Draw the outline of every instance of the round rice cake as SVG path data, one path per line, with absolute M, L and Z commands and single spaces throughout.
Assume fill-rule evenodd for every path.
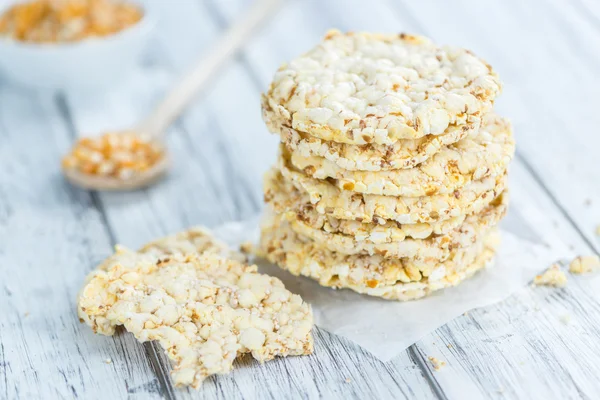
M 284 145 L 280 145 L 280 154 L 287 159 L 296 168 L 317 179 L 333 179 L 338 188 L 355 192 L 393 196 L 417 197 L 451 193 L 473 180 L 479 180 L 487 176 L 503 175 L 514 153 L 515 145 L 508 120 L 494 115 L 485 118 L 485 122 L 478 134 L 443 148 L 436 154 L 425 162 L 410 169 L 383 171 L 351 171 L 340 168 L 337 164 L 322 157 L 305 157 L 296 152 L 290 151 Z
M 445 260 L 453 249 L 469 247 L 496 226 L 506 213 L 508 203 L 507 196 L 502 194 L 480 213 L 467 216 L 464 222 L 457 228 L 443 235 L 435 235 L 422 239 L 407 238 L 399 241 L 392 240 L 380 242 L 358 239 L 354 236 L 338 232 L 330 232 L 320 229 L 316 229 L 298 218 L 294 212 L 282 214 L 281 217 L 287 220 L 292 230 L 302 237 L 310 238 L 319 245 L 333 252 L 350 255 L 380 255 L 386 258 L 430 259 Z
M 459 126 L 480 118 L 492 108 L 494 100 L 501 91 L 501 84 L 497 75 L 488 64 L 467 50 L 448 46 L 439 47 L 425 37 L 405 34 L 345 33 L 330 30 L 321 43 L 311 50 L 279 68 L 266 94 L 266 112 L 272 115 L 271 121 L 281 126 L 288 126 L 322 139 L 351 144 L 391 144 L 400 139 L 414 139 L 429 135 L 442 135 L 452 125 Z
M 278 166 L 281 177 L 276 170 L 268 173 L 266 177 L 267 181 L 274 179 L 281 179 L 286 180 L 302 192 L 308 194 L 310 203 L 314 205 L 318 213 L 330 215 L 339 219 L 349 219 L 367 223 L 382 220 L 392 220 L 402 224 L 433 223 L 446 220 L 455 217 L 479 212 L 503 191 L 507 182 L 506 176 L 490 176 L 480 180 L 469 182 L 463 187 L 450 194 L 440 194 L 422 197 L 403 197 L 365 194 L 342 190 L 326 180 L 317 180 L 291 168 L 281 158 Z
M 470 123 L 458 127 L 453 125 L 442 135 L 429 135 L 416 139 L 401 139 L 390 145 L 369 144 L 365 145 L 352 145 L 324 140 L 287 127 L 281 127 L 277 133 L 287 148 L 304 157 L 322 157 L 335 164 L 342 169 L 353 171 L 382 171 L 411 168 L 427 160 L 445 146 L 455 143 L 469 135 L 475 134 L 479 128 L 480 123 Z
M 407 238 L 400 240 L 387 236 L 376 237 L 377 241 L 373 241 L 368 238 L 358 238 L 352 234 L 348 234 L 337 231 L 331 231 L 315 228 L 306 221 L 298 218 L 296 213 L 292 212 L 281 214 L 281 218 L 286 219 L 294 232 L 303 237 L 310 238 L 319 245 L 331 251 L 351 255 L 359 254 L 372 255 L 380 255 L 386 258 L 400 258 L 445 260 L 453 249 L 468 247 L 485 235 L 505 216 L 508 205 L 508 194 L 504 192 L 479 213 L 467 216 L 462 224 L 456 228 L 442 235 L 433 235 L 423 239 Z
M 391 241 L 400 241 L 407 238 L 424 239 L 433 234 L 440 235 L 446 234 L 460 226 L 464 221 L 467 215 L 461 215 L 445 220 L 432 223 L 402 224 L 394 221 L 379 219 L 375 222 L 366 223 L 353 220 L 339 219 L 327 214 L 320 214 L 310 202 L 308 195 L 300 191 L 292 185 L 280 179 L 267 179 L 265 182 L 264 199 L 273 209 L 277 214 L 291 213 L 297 218 L 315 229 L 320 229 L 329 232 L 335 232 L 347 235 L 351 235 L 358 240 L 368 240 L 375 243 L 385 243 Z
M 453 250 L 447 260 L 441 262 L 433 260 L 415 260 L 384 258 L 382 256 L 346 255 L 328 251 L 318 246 L 310 239 L 302 238 L 291 229 L 287 221 L 269 216 L 263 225 L 258 254 L 296 276 L 301 275 L 315 279 L 320 285 L 339 289 L 348 288 L 360 293 L 395 300 L 410 300 L 423 297 L 436 290 L 456 285 L 487 265 L 492 260 L 499 242 L 499 236 L 496 230 L 489 233 L 486 237 L 467 248 Z

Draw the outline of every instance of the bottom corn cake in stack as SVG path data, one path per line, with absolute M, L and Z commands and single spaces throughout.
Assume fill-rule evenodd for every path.
M 500 93 L 501 84 L 491 67 L 466 50 L 436 46 L 427 39 L 412 35 L 342 34 L 336 31 L 328 34 L 316 48 L 280 68 L 262 102 L 263 116 L 270 131 L 280 136 L 282 142 L 277 165 L 265 176 L 264 195 L 269 208 L 262 227 L 260 251 L 264 257 L 294 274 L 313 278 L 324 286 L 353 289 L 358 292 L 389 299 L 408 300 L 422 297 L 436 290 L 457 284 L 489 264 L 499 243 L 497 226 L 508 208 L 507 169 L 514 152 L 514 142 L 510 123 L 492 112 L 494 99 Z

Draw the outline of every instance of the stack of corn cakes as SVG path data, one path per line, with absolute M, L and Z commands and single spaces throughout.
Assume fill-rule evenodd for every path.
M 330 31 L 318 46 L 279 69 L 262 101 L 263 117 L 270 131 L 280 136 L 281 144 L 276 165 L 265 177 L 264 192 L 269 208 L 262 226 L 260 252 L 266 258 L 294 274 L 313 278 L 324 286 L 353 289 L 358 292 L 390 299 L 407 300 L 421 297 L 441 288 L 455 285 L 490 263 L 498 244 L 497 224 L 507 211 L 507 167 L 514 153 L 514 140 L 509 122 L 492 111 L 494 101 L 501 91 L 500 79 L 490 66 L 467 50 L 436 45 L 426 38 L 407 34 L 392 35 Z

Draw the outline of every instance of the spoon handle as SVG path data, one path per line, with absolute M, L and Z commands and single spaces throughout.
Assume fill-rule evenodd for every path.
M 236 53 L 262 21 L 275 11 L 281 0 L 255 0 L 250 8 L 241 19 L 228 29 L 226 33 L 218 40 L 208 55 L 202 57 L 194 68 L 186 75 L 180 81 L 167 95 L 150 116 L 143 120 L 138 127 L 138 131 L 159 140 L 165 133 L 169 125 L 175 120 L 201 88 L 218 69 L 225 62 Z

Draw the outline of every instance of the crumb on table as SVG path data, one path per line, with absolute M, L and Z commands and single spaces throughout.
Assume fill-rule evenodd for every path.
M 430 356 L 428 358 L 432 365 L 435 370 L 437 371 L 439 370 L 446 365 L 446 362 L 438 359 L 434 357 Z
M 576 274 L 581 274 L 593 272 L 600 270 L 600 258 L 596 255 L 591 255 L 589 256 L 578 256 L 570 263 L 569 268 L 569 272 Z
M 536 276 L 533 281 L 533 284 L 537 286 L 541 286 L 564 287 L 567 282 L 567 278 L 564 272 L 560 268 L 559 264 L 554 264 L 541 274 Z

